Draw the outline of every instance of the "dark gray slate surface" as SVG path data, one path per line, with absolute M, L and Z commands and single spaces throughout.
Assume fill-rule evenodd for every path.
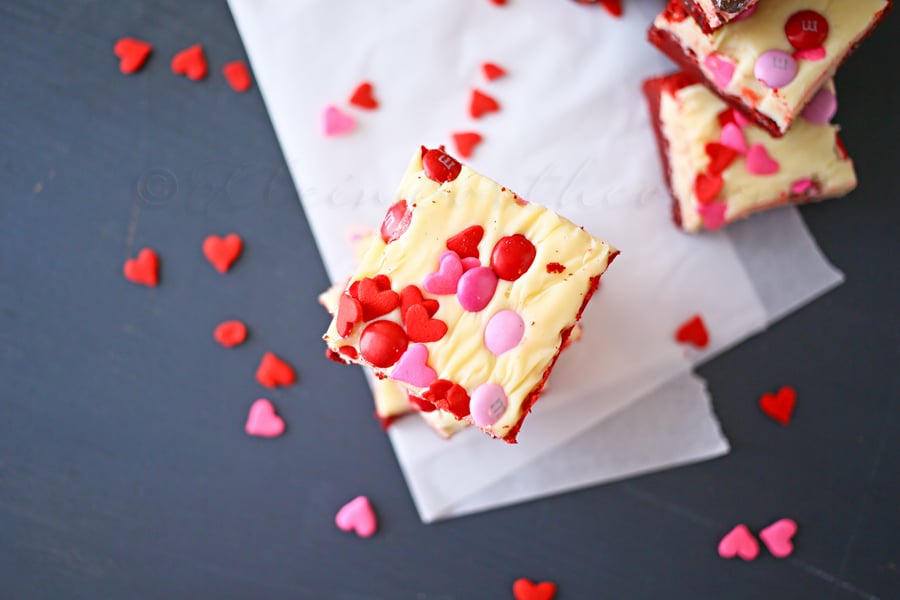
M 702 369 L 735 450 L 728 458 L 433 526 L 420 525 L 386 438 L 371 415 L 362 374 L 325 361 L 319 335 L 327 323 L 314 298 L 327 281 L 258 91 L 234 95 L 217 72 L 224 63 L 245 55 L 223 2 L 6 0 L 0 4 L 0 417 L 0 598 L 217 598 L 462 599 L 511 597 L 510 584 L 519 575 L 559 582 L 561 598 L 886 598 L 899 596 L 898 502 L 897 170 L 898 142 L 897 20 L 893 17 L 849 62 L 838 78 L 846 146 L 857 159 L 861 185 L 851 198 L 802 209 L 828 257 L 848 275 L 846 285 Z M 298 366 L 301 384 L 269 395 L 286 419 L 290 432 L 274 442 L 248 438 L 241 430 L 249 403 L 263 393 L 252 377 L 258 357 L 270 348 Z M 758 528 L 781 516 L 794 516 L 801 525 L 795 556 L 780 562 L 765 554 L 752 565 L 716 557 L 716 540 L 738 521 Z M 363 541 L 336 531 L 331 521 L 338 506 L 359 492 L 372 496 L 382 521 L 379 536 Z M 227 278 L 215 273 L 199 255 L 204 235 L 238 230 L 246 240 L 245 255 Z M 120 275 L 122 260 L 149 244 L 162 254 L 162 286 L 151 291 L 126 283 Z M 789 382 L 801 395 L 793 423 L 786 430 L 763 417 L 755 405 L 760 392 Z M 133 77 L 119 76 L 111 44 L 121 35 L 142 36 L 157 47 L 145 71 Z M 206 45 L 213 75 L 201 84 L 174 77 L 167 68 L 172 53 L 198 41 Z M 214 324 L 232 316 L 247 320 L 253 332 L 247 345 L 227 352 L 210 341 Z

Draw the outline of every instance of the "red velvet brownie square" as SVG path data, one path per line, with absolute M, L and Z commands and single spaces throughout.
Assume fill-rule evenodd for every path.
M 758 0 L 682 0 L 684 7 L 693 17 L 704 33 L 711 33 L 716 29 L 729 22 L 745 18 L 753 14 Z
M 846 194 L 857 185 L 852 161 L 847 156 L 837 134 L 837 127 L 828 123 L 837 106 L 833 84 L 829 82 L 786 135 L 781 138 L 773 138 L 765 131 L 749 122 L 690 74 L 678 73 L 648 80 L 643 87 L 650 109 L 667 183 L 674 201 L 675 220 L 685 231 L 714 230 L 754 212 L 789 203 L 809 202 Z
M 369 367 L 378 378 L 391 378 L 417 396 L 496 437 L 513 444 L 524 418 L 539 396 L 563 346 L 617 250 L 542 206 L 524 201 L 508 189 L 469 169 L 441 150 L 423 148 L 414 157 L 400 185 L 397 202 L 388 209 L 378 237 L 372 241 L 340 297 L 337 313 L 324 337 L 331 351 L 351 362 Z
M 704 79 L 711 89 L 738 108 L 748 117 L 776 137 L 783 135 L 825 82 L 829 80 L 846 57 L 874 28 L 892 4 L 892 0 L 784 0 L 759 2 L 750 16 L 729 23 L 710 33 L 705 33 L 695 19 L 686 11 L 682 0 L 670 0 L 668 6 L 655 20 L 648 33 L 649 39 L 684 70 Z

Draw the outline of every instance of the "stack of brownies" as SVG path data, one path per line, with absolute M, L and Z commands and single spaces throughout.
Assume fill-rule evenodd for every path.
M 681 72 L 647 80 L 644 85 L 668 185 L 674 201 L 674 219 L 686 231 L 715 230 L 748 214 L 783 204 L 808 202 L 846 194 L 856 186 L 855 171 L 831 121 L 838 107 L 833 77 L 843 61 L 884 17 L 893 0 L 671 0 L 649 29 L 649 40 L 682 68 Z

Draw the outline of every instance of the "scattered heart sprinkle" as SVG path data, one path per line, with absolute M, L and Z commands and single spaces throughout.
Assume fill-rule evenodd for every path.
M 370 502 L 366 496 L 358 496 L 342 507 L 335 516 L 335 523 L 340 530 L 345 531 L 353 531 L 360 537 L 367 538 L 373 535 L 377 529 L 377 521 L 375 513 Z
M 157 253 L 152 248 L 144 248 L 139 253 L 137 258 L 126 260 L 123 270 L 125 278 L 134 283 L 151 287 L 156 287 L 158 283 L 159 261 Z
M 210 235 L 205 238 L 202 248 L 203 254 L 216 270 L 223 274 L 227 272 L 240 255 L 243 248 L 243 243 L 241 237 L 235 233 L 231 233 L 222 238 L 215 235 Z
M 555 597 L 557 590 L 557 584 L 547 581 L 536 583 L 526 578 L 520 578 L 513 583 L 513 594 L 516 600 L 551 600 Z
M 197 44 L 186 49 L 175 55 L 171 62 L 171 71 L 177 75 L 183 75 L 192 80 L 199 80 L 206 77 L 208 70 L 207 62 L 201 45 Z
M 369 110 L 376 110 L 380 105 L 374 95 L 374 90 L 373 85 L 369 82 L 362 82 L 356 89 L 351 96 L 349 103 L 359 108 Z
M 792 540 L 797 531 L 797 523 L 793 520 L 788 518 L 784 518 L 777 521 L 760 531 L 759 536 L 774 557 L 781 558 L 785 558 L 789 556 L 793 553 L 794 548 Z
M 493 81 L 505 76 L 507 74 L 505 69 L 494 63 L 490 62 L 486 62 L 482 64 L 482 71 L 484 76 L 487 81 Z
M 700 315 L 695 315 L 681 325 L 676 332 L 676 340 L 681 343 L 689 343 L 700 349 L 707 347 L 709 340 L 709 336 L 704 321 Z
M 784 386 L 776 394 L 767 393 L 762 396 L 759 401 L 760 407 L 763 412 L 783 425 L 789 425 L 796 401 L 796 391 L 790 386 Z
M 222 70 L 225 79 L 233 90 L 240 93 L 246 92 L 250 89 L 252 81 L 248 66 L 242 61 L 234 61 L 225 65 Z
M 238 320 L 231 320 L 220 323 L 214 330 L 214 340 L 225 347 L 229 348 L 237 346 L 241 344 L 246 340 L 247 334 L 247 328 L 245 324 Z
M 118 39 L 114 47 L 114 53 L 120 60 L 119 66 L 120 70 L 123 74 L 129 74 L 137 72 L 144 66 L 152 51 L 153 46 L 149 43 L 133 38 L 125 38 Z
M 276 414 L 274 407 L 269 400 L 261 398 L 254 402 L 249 411 L 247 420 L 245 426 L 245 431 L 248 435 L 269 438 L 274 438 L 283 434 L 285 427 L 283 419 Z
M 473 89 L 470 101 L 470 113 L 473 118 L 478 119 L 489 113 L 500 111 L 500 105 L 494 98 L 476 89 Z
M 452 134 L 452 139 L 456 148 L 457 152 L 463 159 L 470 159 L 476 146 L 482 142 L 483 138 L 478 132 L 461 132 Z
M 280 386 L 287 386 L 293 384 L 296 380 L 296 374 L 293 368 L 273 353 L 268 352 L 264 354 L 256 373 L 256 379 L 262 385 L 269 388 L 274 388 Z
M 332 137 L 348 133 L 354 129 L 356 123 L 353 117 L 343 112 L 334 105 L 329 105 L 324 109 L 323 116 L 323 132 L 326 137 Z
M 744 560 L 749 561 L 754 559 L 758 556 L 759 550 L 759 544 L 745 525 L 739 524 L 727 534 L 723 537 L 718 546 L 718 552 L 720 557 L 728 559 L 738 556 Z

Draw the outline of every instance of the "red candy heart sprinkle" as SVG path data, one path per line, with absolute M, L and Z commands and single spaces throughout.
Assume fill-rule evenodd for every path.
M 362 306 L 359 300 L 345 293 L 341 296 L 336 315 L 336 327 L 339 335 L 343 338 L 348 337 L 352 332 L 354 325 L 362 320 L 363 311 Z
M 146 42 L 133 38 L 121 38 L 116 43 L 114 47 L 114 53 L 120 60 L 119 67 L 121 72 L 125 74 L 130 74 L 138 71 L 142 68 L 152 51 L 153 46 Z
M 681 343 L 689 343 L 700 349 L 705 348 L 709 342 L 709 336 L 705 324 L 700 315 L 695 315 L 679 327 L 675 335 L 676 340 Z
M 211 235 L 206 238 L 203 243 L 202 250 L 204 255 L 211 264 L 221 273 L 225 274 L 241 254 L 243 245 L 242 240 L 237 234 L 232 233 L 222 238 L 215 235 Z
M 158 283 L 159 259 L 155 251 L 149 248 L 144 248 L 139 253 L 136 259 L 127 259 L 122 270 L 126 279 L 134 283 L 151 287 L 156 287 Z
M 499 278 L 508 281 L 514 281 L 528 270 L 535 258 L 536 254 L 535 246 L 522 234 L 516 234 L 501 238 L 494 246 L 491 256 L 491 266 Z
M 721 190 L 725 182 L 720 174 L 713 174 L 701 173 L 696 176 L 694 186 L 694 190 L 698 201 L 702 204 L 709 204 L 714 200 Z
M 472 155 L 476 146 L 481 143 L 483 139 L 481 135 L 476 132 L 462 132 L 452 134 L 452 139 L 459 155 L 466 159 L 471 158 Z
M 199 80 L 205 78 L 208 71 L 208 67 L 202 46 L 198 44 L 185 49 L 174 56 L 171 62 L 171 71 L 177 75 L 184 75 L 193 80 Z
M 470 113 L 473 118 L 478 119 L 487 114 L 499 111 L 500 107 L 499 103 L 492 97 L 476 89 L 473 88 L 470 103 Z
M 434 342 L 440 340 L 446 333 L 448 329 L 446 323 L 438 319 L 431 319 L 426 308 L 421 304 L 414 304 L 408 308 L 405 314 L 405 322 L 407 334 L 410 341 L 420 343 Z
M 555 597 L 557 590 L 556 584 L 549 582 L 545 582 L 535 583 L 525 578 L 520 578 L 513 583 L 513 593 L 516 600 L 551 600 Z
M 358 291 L 358 299 L 362 306 L 363 316 L 363 321 L 370 321 L 388 313 L 400 306 L 400 299 L 398 294 L 390 289 L 390 280 L 385 278 L 364 278 L 359 282 Z
M 796 401 L 796 392 L 791 386 L 784 386 L 775 394 L 768 393 L 763 395 L 759 400 L 760 407 L 763 412 L 783 425 L 789 425 Z
M 438 183 L 444 183 L 454 180 L 460 174 L 462 165 L 455 159 L 444 151 L 443 147 L 436 149 L 428 149 L 422 146 L 422 156 L 423 168 L 427 177 Z
M 461 259 L 472 257 L 478 259 L 479 255 L 478 245 L 482 239 L 485 231 L 481 225 L 474 225 L 467 228 L 448 239 L 446 243 L 447 249 L 456 252 Z
M 486 80 L 491 81 L 495 80 L 502 77 L 506 75 L 506 71 L 501 67 L 493 63 L 489 62 L 485 62 L 482 66 L 482 71 Z
M 256 373 L 256 379 L 261 385 L 271 388 L 290 385 L 296 381 L 296 374 L 293 368 L 273 353 L 269 352 L 264 354 Z
M 351 96 L 349 103 L 359 108 L 370 110 L 374 110 L 378 108 L 379 104 L 377 100 L 374 96 L 374 90 L 373 85 L 369 82 L 362 82 L 356 89 Z
M 408 285 L 400 292 L 400 301 L 401 319 L 405 324 L 406 313 L 413 305 L 420 305 L 425 308 L 427 316 L 430 317 L 436 313 L 439 307 L 439 302 L 434 299 L 425 299 L 417 286 L 413 285 Z
M 238 320 L 224 321 L 216 327 L 214 331 L 214 340 L 225 347 L 231 348 L 241 344 L 246 340 L 247 334 L 247 329 L 245 324 Z
M 222 70 L 225 79 L 233 90 L 240 93 L 245 92 L 250 89 L 252 80 L 248 67 L 243 61 L 234 61 L 225 65 Z
M 621 0 L 599 0 L 599 2 L 607 12 L 611 15 L 615 17 L 620 17 L 623 12 L 621 2 Z
M 405 200 L 400 200 L 390 207 L 386 213 L 381 226 L 380 231 L 381 237 L 385 244 L 391 243 L 403 235 L 411 222 L 412 212 L 408 207 Z
M 430 384 L 429 388 L 423 394 L 425 400 L 429 401 L 436 408 L 450 412 L 459 418 L 464 418 L 470 414 L 470 407 L 469 409 L 470 398 L 465 389 L 461 386 L 448 380 L 438 379 Z
M 735 159 L 738 155 L 737 151 L 730 147 L 719 143 L 712 142 L 706 144 L 705 149 L 707 155 L 709 159 L 709 164 L 707 169 L 710 174 L 717 175 L 723 172 Z
M 402 327 L 394 322 L 385 320 L 380 320 L 367 325 L 362 331 L 359 342 L 360 353 L 364 359 L 377 368 L 386 368 L 395 364 L 407 349 L 408 339 Z

